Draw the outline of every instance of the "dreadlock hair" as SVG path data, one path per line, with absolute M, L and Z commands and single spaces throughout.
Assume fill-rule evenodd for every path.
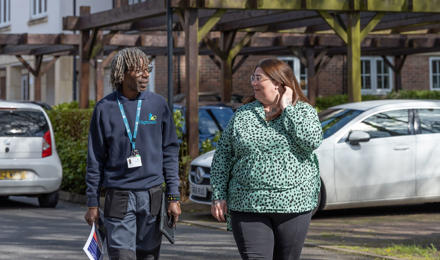
M 150 64 L 150 59 L 143 51 L 138 48 L 132 47 L 134 48 L 125 48 L 119 51 L 113 58 L 111 64 L 111 82 L 114 89 L 121 91 L 122 89 L 122 83 L 124 79 L 124 76 L 127 71 L 137 70 L 141 70 Z M 140 60 L 142 60 L 142 68 L 141 64 Z

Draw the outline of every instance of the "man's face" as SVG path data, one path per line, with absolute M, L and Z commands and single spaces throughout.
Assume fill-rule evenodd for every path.
M 139 60 L 140 64 L 140 65 L 138 70 L 130 70 L 126 72 L 124 78 L 124 82 L 129 89 L 137 92 L 141 92 L 146 90 L 147 89 L 147 85 L 149 81 L 149 77 L 150 69 L 148 65 L 149 64 L 145 65 L 142 63 L 144 63 L 142 59 Z

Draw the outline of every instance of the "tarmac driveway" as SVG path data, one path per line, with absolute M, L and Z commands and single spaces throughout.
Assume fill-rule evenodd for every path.
M 426 204 L 422 205 L 399 207 L 383 207 L 342 210 L 326 211 L 318 213 L 312 220 L 306 241 L 306 246 L 313 246 L 323 248 L 362 254 L 366 254 L 353 248 L 363 247 L 364 248 L 384 248 L 396 245 L 415 245 L 421 247 L 429 247 L 432 245 L 440 249 L 440 204 Z M 216 228 L 225 229 L 225 224 L 217 222 L 209 215 L 209 206 L 201 205 L 190 202 L 183 205 L 184 213 L 183 218 L 186 222 L 195 224 L 206 225 Z M 372 258 L 394 259 L 399 259 L 391 257 L 388 258 L 370 254 Z

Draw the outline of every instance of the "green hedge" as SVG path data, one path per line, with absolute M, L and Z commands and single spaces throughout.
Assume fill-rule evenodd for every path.
M 440 99 L 440 91 L 418 90 L 404 90 L 397 92 L 392 92 L 386 95 L 381 96 L 375 95 L 362 95 L 362 101 L 376 100 L 385 99 Z M 348 103 L 348 95 L 332 95 L 334 96 L 320 97 L 316 98 L 316 107 L 318 111 L 324 110 L 330 107 L 346 103 Z
M 87 154 L 87 144 L 89 125 L 92 113 L 92 109 L 55 109 L 48 112 L 55 134 L 56 146 L 63 168 L 63 181 L 62 179 L 61 189 L 67 191 L 81 194 L 85 194 L 85 177 Z

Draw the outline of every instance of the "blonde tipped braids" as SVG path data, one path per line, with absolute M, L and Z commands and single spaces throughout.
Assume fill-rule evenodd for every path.
M 126 48 L 119 51 L 112 60 L 111 65 L 111 82 L 114 89 L 118 90 L 122 90 L 122 81 L 123 83 L 125 73 L 128 71 L 134 70 L 134 71 L 143 69 L 150 64 L 150 59 L 143 51 L 138 48 Z M 144 61 L 143 62 L 143 68 L 141 65 L 140 60 Z

